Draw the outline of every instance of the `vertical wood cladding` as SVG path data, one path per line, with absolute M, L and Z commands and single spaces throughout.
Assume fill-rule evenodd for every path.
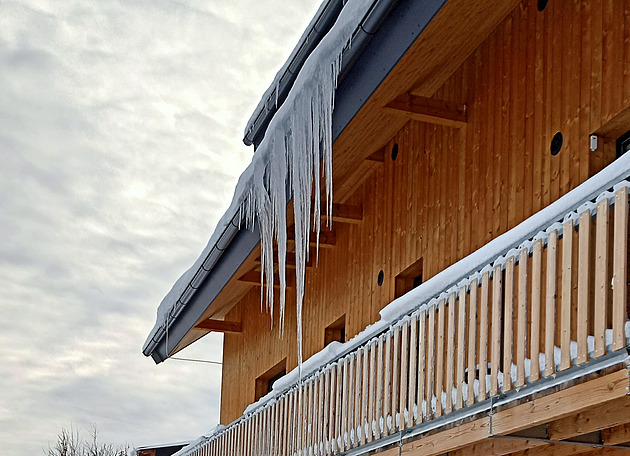
M 323 348 L 325 328 L 345 313 L 347 340 L 378 319 L 378 311 L 395 297 L 394 277 L 422 257 L 424 281 L 511 228 L 571 190 L 614 159 L 614 151 L 602 148 L 592 153 L 589 149 L 589 136 L 630 104 L 630 0 L 551 0 L 544 12 L 538 12 L 536 0 L 523 1 L 487 38 L 435 94 L 434 98 L 467 105 L 468 124 L 460 130 L 410 120 L 389 142 L 384 161 L 347 202 L 363 206 L 363 223 L 355 225 L 336 223 L 337 245 L 332 249 L 320 249 L 318 267 L 308 268 L 304 309 L 304 355 L 306 359 Z M 254 399 L 255 379 L 286 356 L 288 371 L 296 366 L 295 291 L 289 288 L 284 336 L 280 339 L 277 318 L 272 331 L 269 316 L 260 312 L 260 288 L 254 288 L 228 315 L 229 320 L 242 318 L 243 334 L 225 334 L 221 423 L 227 423 L 237 418 Z M 565 140 L 558 156 L 550 153 L 551 138 L 560 130 Z M 386 273 L 382 287 L 376 281 L 381 268 Z M 398 143 L 398 157 L 392 161 L 391 148 Z

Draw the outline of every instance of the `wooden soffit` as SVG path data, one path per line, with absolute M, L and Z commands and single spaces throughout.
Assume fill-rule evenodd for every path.
M 363 106 L 334 143 L 333 176 L 335 202 L 344 202 L 356 188 L 356 182 L 374 166 L 374 161 L 365 159 L 380 150 L 407 122 L 413 116 L 400 114 L 385 106 L 412 92 L 415 97 L 431 97 L 448 78 L 487 37 L 491 32 L 520 2 L 516 0 L 488 0 L 483 2 L 467 0 L 448 0 L 381 84 Z

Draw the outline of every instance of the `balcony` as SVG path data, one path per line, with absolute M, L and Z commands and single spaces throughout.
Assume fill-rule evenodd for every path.
M 294 371 L 274 387 L 274 391 L 249 408 L 241 418 L 199 441 L 190 454 L 199 455 L 314 455 L 359 454 L 392 446 L 397 455 L 405 442 L 424 442 L 423 437 L 439 430 L 469 422 L 469 436 L 506 436 L 539 423 L 533 410 L 515 428 L 500 424 L 498 411 L 512 413 L 523 401 L 568 388 L 601 374 L 626 376 L 630 330 L 627 311 L 628 247 L 628 196 L 630 156 L 625 156 L 542 211 L 397 300 L 381 311 L 381 320 L 345 344 L 334 344 L 306 362 L 300 381 Z M 441 454 L 474 443 L 474 439 L 443 442 L 435 438 L 422 454 Z M 625 396 L 625 385 L 606 383 L 603 388 Z M 477 417 L 488 417 L 489 428 L 472 429 Z

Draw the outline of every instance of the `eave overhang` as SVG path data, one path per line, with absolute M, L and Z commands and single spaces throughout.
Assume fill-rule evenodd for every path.
M 372 11 L 377 10 L 380 14 L 366 17 L 363 27 L 359 25 L 351 47 L 343 53 L 343 67 L 336 92 L 335 109 L 333 115 L 333 140 L 338 138 L 371 96 L 444 5 L 447 0 L 377 0 Z M 182 342 L 239 268 L 260 242 L 260 236 L 257 228 L 252 231 L 244 228 L 237 231 L 229 244 L 223 248 L 219 259 L 198 286 L 187 288 L 189 294 L 185 305 L 171 318 L 167 320 L 166 327 L 155 335 L 142 352 L 147 356 L 151 356 L 156 363 L 160 363 L 179 350 L 203 336 L 206 332 L 200 331 L 193 337 L 187 337 L 186 344 Z

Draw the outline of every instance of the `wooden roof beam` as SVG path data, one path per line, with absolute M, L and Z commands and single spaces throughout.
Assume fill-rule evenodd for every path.
M 460 128 L 467 124 L 466 105 L 460 105 L 441 100 L 415 95 L 409 93 L 396 98 L 384 107 L 390 113 L 406 117 L 413 120 L 450 127 Z
M 319 236 L 319 244 L 320 248 L 333 248 L 336 244 L 336 236 L 335 231 L 331 230 L 321 229 Z M 289 242 L 295 242 L 295 233 L 293 229 L 289 229 L 287 233 L 287 238 Z M 316 233 L 310 233 L 310 246 L 314 248 L 317 244 L 317 240 Z
M 238 278 L 238 281 L 244 283 L 255 286 L 261 286 L 261 272 L 258 270 L 253 270 L 244 274 Z M 286 285 L 289 289 L 294 286 L 294 280 L 292 274 L 286 274 Z M 274 278 L 274 288 L 279 288 L 279 275 L 275 273 Z
M 576 414 L 549 423 L 548 431 L 550 440 L 564 440 L 619 425 L 630 423 L 630 396 L 626 396 L 618 399 L 611 403 L 603 403 L 595 406 Z
M 226 321 L 220 320 L 207 319 L 202 321 L 195 325 L 194 329 L 204 330 L 210 332 L 235 333 L 242 333 L 242 326 L 241 322 Z
M 286 252 L 286 269 L 296 269 L 296 258 L 294 252 Z M 274 266 L 277 270 L 277 257 L 278 253 L 277 250 L 274 250 Z M 261 258 L 259 255 L 253 262 L 257 265 L 261 265 Z M 309 259 L 306 263 L 305 267 L 309 268 L 312 267 L 312 261 Z
M 342 223 L 357 224 L 361 222 L 363 218 L 363 211 L 362 206 L 356 205 L 352 205 L 336 203 L 333 203 L 332 208 L 332 217 L 330 217 L 333 222 Z M 329 218 L 322 209 L 322 219 L 326 220 Z

